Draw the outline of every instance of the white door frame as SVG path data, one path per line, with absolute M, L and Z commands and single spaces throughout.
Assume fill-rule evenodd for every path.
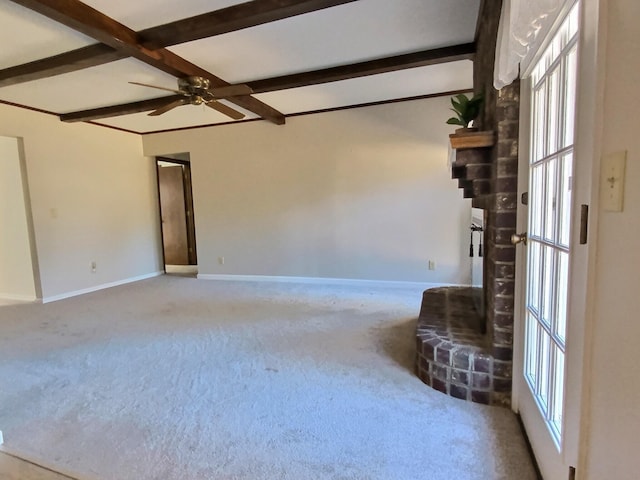
M 571 262 L 570 267 L 567 346 L 571 353 L 567 361 L 567 376 L 565 390 L 570 397 L 570 407 L 566 412 L 564 431 L 564 449 L 562 454 L 565 464 L 577 467 L 577 478 L 581 478 L 584 470 L 587 435 L 585 401 L 589 389 L 588 380 L 594 282 L 598 201 L 598 187 L 599 157 L 602 128 L 601 122 L 603 105 L 602 94 L 604 87 L 603 50 L 601 30 L 601 0 L 581 0 L 575 144 L 574 149 L 576 160 L 573 173 Z M 524 389 L 528 389 L 522 376 L 524 349 L 524 260 L 526 256 L 524 249 L 519 248 L 517 254 L 516 297 L 514 335 L 514 378 L 512 403 L 514 411 L 520 412 L 524 405 Z M 518 193 L 528 191 L 528 175 L 522 175 L 528 168 L 529 118 L 528 87 L 526 80 L 522 83 L 521 104 L 520 156 Z M 581 218 L 580 213 L 581 205 L 589 205 L 588 243 L 584 246 L 579 244 Z M 520 206 L 518 213 L 518 232 L 527 230 L 526 209 Z M 539 465 L 544 476 L 547 462 L 544 452 L 536 452 L 536 446 L 532 445 Z M 560 478 L 567 478 L 567 472 Z
M 12 208 L 13 214 L 9 216 L 8 223 L 0 226 L 8 232 L 12 248 L 10 254 L 22 260 L 19 268 L 13 261 L 8 265 L 3 265 L 7 270 L 2 272 L 6 279 L 10 278 L 13 283 L 12 288 L 5 291 L 0 286 L 0 300 L 26 302 L 32 302 L 42 298 L 42 292 L 33 218 L 23 137 L 0 136 L 2 143 L 2 150 L 7 158 L 0 158 L 0 162 L 5 162 L 5 165 L 0 165 L 5 175 L 11 173 L 5 180 L 11 182 L 15 188 L 5 192 L 5 199 Z

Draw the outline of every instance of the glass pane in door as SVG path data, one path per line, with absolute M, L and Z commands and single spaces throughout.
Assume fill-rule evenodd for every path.
M 564 398 L 568 291 L 569 272 L 572 178 L 574 156 L 573 147 L 577 45 L 576 6 L 566 19 L 533 70 L 531 94 L 532 115 L 529 166 L 529 251 L 527 269 L 525 348 L 524 374 L 532 394 L 558 449 L 562 443 Z

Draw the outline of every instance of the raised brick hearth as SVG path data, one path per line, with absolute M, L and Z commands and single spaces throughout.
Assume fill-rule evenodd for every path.
M 443 287 L 426 290 L 424 294 L 416 332 L 417 342 L 417 355 L 416 368 L 418 377 L 428 385 L 437 390 L 457 398 L 489 405 L 509 405 L 510 401 L 512 369 L 511 361 L 497 360 L 491 353 L 491 343 L 488 336 L 481 333 L 483 319 L 476 313 L 473 296 L 473 287 Z

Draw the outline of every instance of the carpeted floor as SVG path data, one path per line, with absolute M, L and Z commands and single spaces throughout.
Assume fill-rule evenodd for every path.
M 534 472 L 515 417 L 509 410 L 466 403 L 431 390 L 413 376 L 414 330 L 421 291 L 289 284 L 218 282 L 165 276 L 45 305 L 0 306 L 0 428 L 4 433 L 4 449 L 78 478 L 107 480 L 178 479 L 264 480 L 377 479 L 383 480 L 444 479 L 535 479 Z

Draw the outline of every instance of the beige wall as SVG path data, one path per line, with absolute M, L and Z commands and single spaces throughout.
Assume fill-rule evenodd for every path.
M 0 298 L 30 301 L 36 300 L 36 294 L 29 228 L 23 183 L 22 167 L 19 149 L 19 139 L 12 137 L 0 137 Z
M 589 433 L 586 456 L 587 474 L 584 478 L 595 480 L 608 479 L 631 480 L 639 477 L 640 459 L 637 449 L 640 426 L 640 376 L 637 370 L 640 333 L 640 140 L 638 134 L 640 103 L 638 88 L 640 81 L 640 41 L 638 23 L 640 16 L 640 3 L 636 0 L 610 0 L 600 2 L 606 9 L 606 64 L 603 127 L 603 154 L 624 150 L 628 150 L 624 206 L 623 213 L 600 212 L 599 220 L 596 277 L 596 288 L 591 365 L 587 408 Z
M 470 217 L 470 205 L 449 175 L 447 139 L 452 129 L 443 122 L 448 116 L 448 98 L 438 98 L 289 118 L 285 127 L 258 122 L 143 136 L 144 154 L 151 155 L 190 152 L 193 177 L 194 203 L 200 274 L 264 275 L 424 282 L 469 283 L 468 232 Z M 436 261 L 437 270 L 428 271 L 428 259 Z M 226 258 L 221 266 L 218 257 Z
M 161 270 L 160 262 L 155 175 L 155 168 L 152 160 L 143 156 L 139 136 L 87 124 L 62 124 L 57 117 L 0 104 L 0 135 L 22 137 L 28 177 L 43 298 L 53 297 L 147 275 Z M 92 261 L 97 261 L 97 272 L 92 274 L 90 266 Z

